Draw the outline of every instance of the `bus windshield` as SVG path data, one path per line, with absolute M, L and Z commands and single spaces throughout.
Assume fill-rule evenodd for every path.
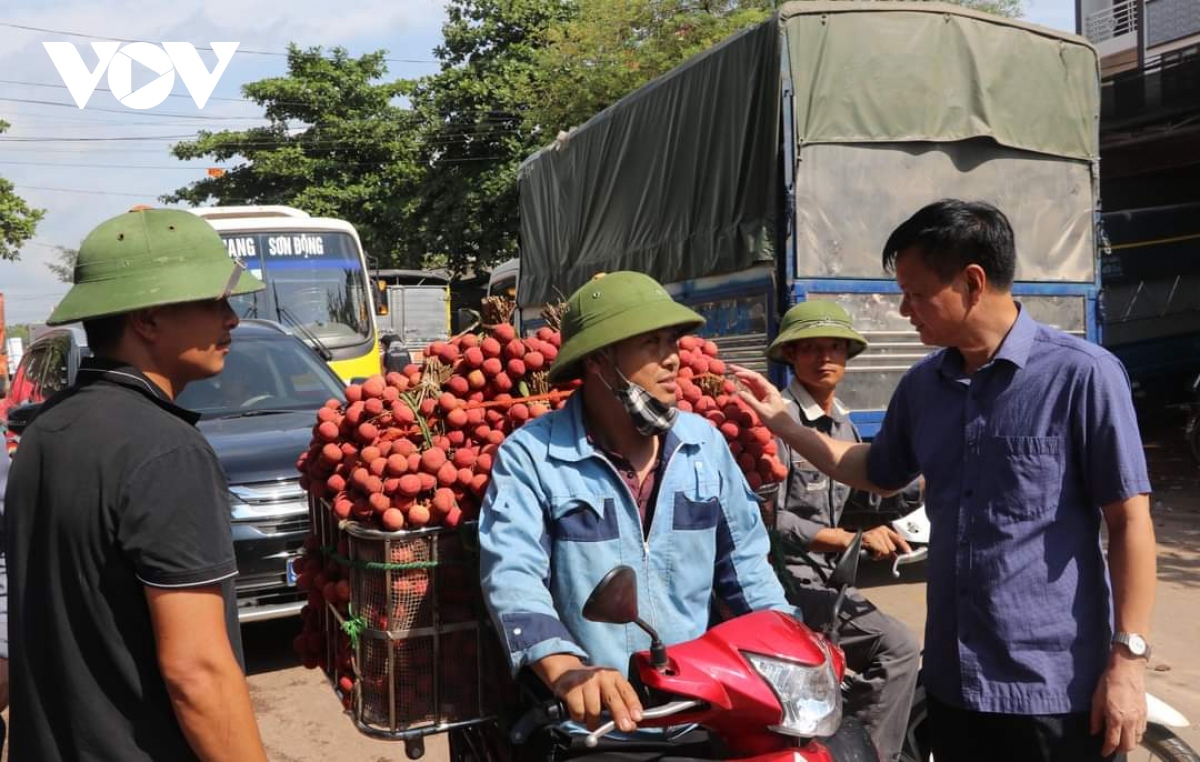
M 265 291 L 235 297 L 230 300 L 239 317 L 270 319 L 311 334 L 322 344 L 331 347 L 353 345 L 371 337 L 371 316 L 362 255 L 353 237 L 347 233 L 334 231 L 222 231 L 222 235 L 231 257 L 240 261 L 268 286 Z

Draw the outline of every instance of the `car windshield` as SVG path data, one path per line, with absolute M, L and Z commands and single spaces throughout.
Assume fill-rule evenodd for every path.
M 177 405 L 199 413 L 206 418 L 215 418 L 289 411 L 314 411 L 331 398 L 340 398 L 344 395 L 341 383 L 316 355 L 298 339 L 281 334 L 275 337 L 244 337 L 235 332 L 224 370 L 215 377 L 189 383 L 176 400 Z
M 359 249 L 354 239 L 346 233 L 328 231 L 310 233 L 274 231 L 270 232 L 226 232 L 222 234 L 231 256 L 240 261 L 255 275 L 266 282 L 267 290 L 235 297 L 230 300 L 240 317 L 270 319 L 309 332 L 325 345 L 337 347 L 357 344 L 370 336 L 370 302 Z

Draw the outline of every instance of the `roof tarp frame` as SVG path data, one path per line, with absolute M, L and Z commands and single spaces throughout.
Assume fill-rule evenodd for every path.
M 600 271 L 639 270 L 664 283 L 735 271 L 773 259 L 778 207 L 781 43 L 777 22 L 770 21 L 748 29 L 693 58 L 602 111 L 568 136 L 526 160 L 518 174 L 520 193 L 521 270 L 518 302 L 528 306 L 564 298 Z
M 785 29 L 795 94 L 796 139 L 798 143 L 945 142 L 987 137 L 1004 146 L 1067 158 L 1093 160 L 1099 157 L 1099 61 L 1095 48 L 1083 38 L 943 3 L 831 0 L 787 2 L 779 13 Z

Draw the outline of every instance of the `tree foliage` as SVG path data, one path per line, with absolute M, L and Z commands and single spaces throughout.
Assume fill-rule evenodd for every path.
M 263 107 L 268 125 L 240 131 L 201 132 L 196 139 L 176 144 L 171 151 L 180 159 L 208 158 L 216 162 L 241 161 L 219 176 L 205 178 L 164 197 L 167 202 L 238 204 L 280 204 L 294 206 L 315 215 L 339 217 L 354 222 L 368 251 L 385 263 L 408 264 L 401 256 L 403 247 L 397 236 L 417 174 L 412 162 L 416 138 L 411 114 L 393 103 L 396 98 L 406 94 L 411 84 L 401 80 L 379 82 L 387 73 L 382 50 L 352 59 L 344 49 L 299 48 L 293 45 L 288 50 L 288 74 L 244 85 L 243 94 Z
M 242 162 L 219 177 L 207 178 L 165 197 L 167 201 L 284 204 L 352 221 L 380 262 L 402 266 L 444 267 L 458 274 L 487 267 L 516 254 L 518 230 L 517 170 L 523 160 L 565 130 L 582 123 L 623 96 L 732 33 L 767 18 L 777 4 L 771 0 L 447 0 L 442 43 L 434 50 L 441 70 L 413 82 L 385 80 L 384 51 L 353 59 L 340 49 L 289 49 L 287 75 L 245 85 L 244 94 L 264 107 L 268 125 L 244 131 L 206 132 L 173 148 L 176 157 Z M 1023 0 L 957 0 L 961 5 L 1009 16 L 1019 15 Z M 396 105 L 399 98 L 408 98 L 409 109 Z
M 578 0 L 577 13 L 570 19 L 547 30 L 536 59 L 543 96 L 527 116 L 552 136 L 558 131 L 570 129 L 637 88 L 739 30 L 767 19 L 774 5 L 773 0 L 727 0 L 723 2 L 698 2 L 694 0 Z
M 523 158 L 550 139 L 526 116 L 545 95 L 538 90 L 537 49 L 546 30 L 568 18 L 572 7 L 557 0 L 450 0 L 443 30 L 443 43 L 434 51 L 442 66 L 439 72 L 416 83 L 411 104 L 420 117 L 422 180 L 417 189 L 414 241 L 455 273 L 487 265 L 515 255 L 517 239 L 517 205 L 516 170 Z
M 14 184 L 0 176 L 0 260 L 15 260 L 19 258 L 21 248 L 35 233 L 38 224 L 45 215 L 45 210 L 30 207 L 15 191 Z M 0 119 L 0 134 L 8 130 L 10 124 Z
M 45 266 L 51 271 L 60 282 L 70 284 L 74 282 L 74 271 L 78 256 L 78 249 L 55 245 L 57 262 L 46 262 Z

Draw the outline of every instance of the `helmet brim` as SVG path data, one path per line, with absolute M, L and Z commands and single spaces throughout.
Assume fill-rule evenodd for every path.
M 265 285 L 232 259 L 221 261 L 207 261 L 163 267 L 140 273 L 135 277 L 115 278 L 75 284 L 54 309 L 45 324 L 51 326 L 126 313 L 141 309 L 197 301 L 212 300 L 264 290 Z
M 775 362 L 787 364 L 788 360 L 782 354 L 784 346 L 794 341 L 813 338 L 828 338 L 843 339 L 848 342 L 848 358 L 852 358 L 862 353 L 869 345 L 863 336 L 853 329 L 831 324 L 825 324 L 816 326 L 794 326 L 781 332 L 769 346 L 767 350 L 768 359 Z
M 671 300 L 664 300 L 652 305 L 654 313 L 647 315 L 647 305 L 637 305 L 619 314 L 607 317 L 604 321 L 585 328 L 565 341 L 549 371 L 549 383 L 556 384 L 571 380 L 580 376 L 580 361 L 589 354 L 629 338 L 660 329 L 678 326 L 682 329 L 697 328 L 705 324 L 705 319 L 694 311 Z

